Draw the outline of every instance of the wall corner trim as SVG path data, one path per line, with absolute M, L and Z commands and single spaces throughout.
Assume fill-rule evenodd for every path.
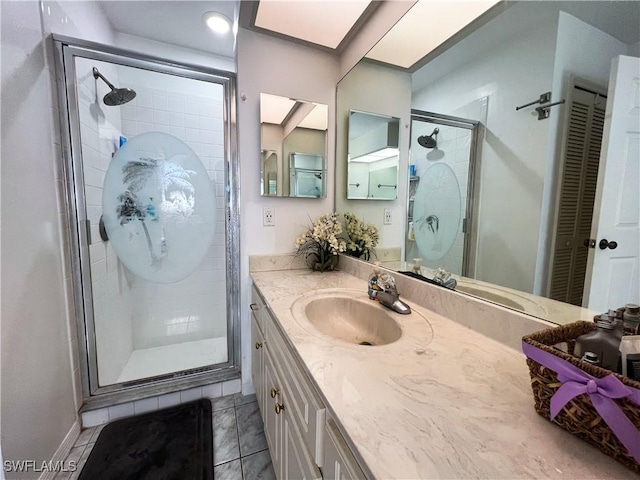
M 62 462 L 66 460 L 71 450 L 78 438 L 81 430 L 79 419 L 76 418 L 69 431 L 51 459 L 51 464 L 56 464 L 56 462 Z M 43 471 L 38 480 L 53 480 L 58 473 L 55 471 Z

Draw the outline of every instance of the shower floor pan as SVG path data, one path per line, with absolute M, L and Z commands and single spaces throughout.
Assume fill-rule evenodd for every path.
M 145 378 L 226 362 L 228 358 L 226 336 L 208 339 L 137 350 L 133 351 L 116 383 L 122 383 Z

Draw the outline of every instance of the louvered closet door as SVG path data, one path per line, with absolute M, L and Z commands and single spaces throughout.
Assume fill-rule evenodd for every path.
M 583 290 L 589 249 L 584 244 L 585 239 L 589 239 L 594 204 L 606 104 L 606 97 L 574 87 L 568 111 L 570 116 L 565 143 L 556 229 L 555 248 L 553 255 L 550 298 L 576 305 L 582 305 Z

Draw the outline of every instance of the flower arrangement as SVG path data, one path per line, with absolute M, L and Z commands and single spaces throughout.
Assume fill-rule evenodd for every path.
M 344 213 L 346 234 L 347 236 L 346 253 L 352 256 L 360 258 L 361 257 L 366 261 L 370 260 L 373 249 L 378 243 L 379 239 L 379 232 L 376 226 L 372 224 L 366 224 L 357 218 L 355 214 L 348 212 Z
M 338 219 L 338 215 L 336 212 L 323 214 L 319 219 L 312 223 L 311 227 L 296 240 L 296 245 L 298 254 L 304 255 L 308 266 L 314 270 L 323 272 L 326 270 L 333 270 L 337 266 L 338 260 L 338 253 L 346 251 L 346 241 L 340 238 L 342 231 L 342 226 Z

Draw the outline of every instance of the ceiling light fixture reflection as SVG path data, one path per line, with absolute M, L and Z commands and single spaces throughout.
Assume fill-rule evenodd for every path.
M 394 148 L 386 147 L 373 152 L 350 159 L 350 162 L 371 163 L 389 158 L 396 157 L 398 156 L 398 149 Z
M 203 15 L 203 20 L 209 29 L 216 33 L 221 34 L 225 34 L 231 30 L 231 22 L 229 18 L 222 14 L 218 12 L 208 12 Z

